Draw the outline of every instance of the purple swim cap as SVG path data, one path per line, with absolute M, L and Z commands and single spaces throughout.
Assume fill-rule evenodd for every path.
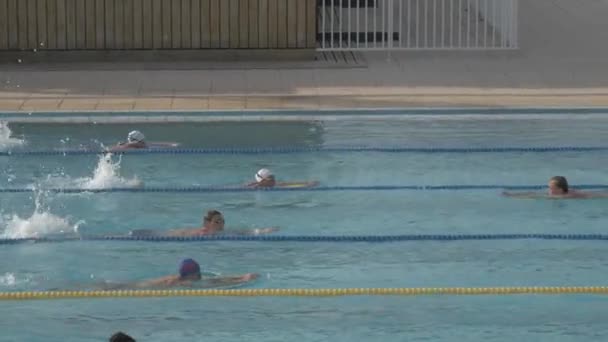
M 180 265 L 179 272 L 181 278 L 186 277 L 188 276 L 200 274 L 200 267 L 198 263 L 194 260 L 189 258 L 183 260 Z

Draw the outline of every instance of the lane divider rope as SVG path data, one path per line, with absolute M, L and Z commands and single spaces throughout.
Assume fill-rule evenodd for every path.
M 420 296 L 443 295 L 461 296 L 466 295 L 522 295 L 526 294 L 545 295 L 600 294 L 604 295 L 608 294 L 608 286 L 580 286 L 540 287 L 462 287 L 424 288 L 342 288 L 308 289 L 299 288 L 289 289 L 199 289 L 177 290 L 124 290 L 102 291 L 36 291 L 0 292 L 0 300 L 6 301 L 23 300 L 52 300 L 85 298 L 89 299 L 112 298 L 176 297 L 327 297 L 350 296 Z
M 467 190 L 539 190 L 546 189 L 547 185 L 503 185 L 497 184 L 495 185 L 383 185 L 361 186 L 315 186 L 307 187 L 303 186 L 285 187 L 260 188 L 209 186 L 169 187 L 126 187 L 104 188 L 33 188 L 1 188 L 0 193 L 26 193 L 40 191 L 46 191 L 56 193 L 81 193 L 85 192 L 98 193 L 203 193 L 252 192 L 301 192 L 305 191 L 314 192 L 343 191 L 393 191 L 404 190 L 427 191 L 439 191 L 446 190 L 450 191 Z M 608 184 L 581 184 L 577 185 L 571 185 L 571 188 L 580 189 L 608 189 Z
M 228 154 L 236 155 L 249 154 L 276 154 L 299 153 L 312 153 L 323 152 L 328 153 L 361 152 L 396 153 L 513 153 L 517 152 L 528 153 L 608 151 L 608 146 L 539 146 L 517 147 L 465 147 L 459 148 L 425 147 L 381 146 L 356 146 L 334 147 L 286 147 L 234 148 L 165 148 L 137 149 L 111 152 L 115 154 Z M 106 150 L 96 149 L 64 149 L 62 150 L 23 150 L 1 151 L 0 156 L 34 156 L 57 155 L 61 156 L 92 155 L 110 153 Z
M 420 234 L 398 235 L 345 235 L 329 236 L 273 235 L 212 235 L 188 237 L 112 235 L 104 236 L 88 236 L 65 238 L 8 238 L 0 239 L 0 244 L 38 243 L 53 242 L 92 241 L 139 241 L 162 242 L 185 242 L 238 241 L 261 242 L 370 242 L 370 243 L 416 241 L 456 241 L 479 240 L 567 240 L 590 241 L 608 241 L 608 234 L 560 234 L 514 233 L 512 234 Z

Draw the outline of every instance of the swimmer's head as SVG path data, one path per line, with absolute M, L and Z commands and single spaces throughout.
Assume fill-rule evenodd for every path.
M 224 229 L 224 227 L 225 221 L 223 216 L 222 213 L 216 210 L 209 210 L 205 216 L 204 219 L 204 227 L 210 230 L 215 231 L 220 231 Z
M 180 263 L 179 272 L 180 278 L 185 279 L 183 278 L 192 279 L 201 279 L 201 272 L 199 264 L 194 260 L 189 258 L 184 260 Z
M 569 189 L 568 183 L 565 177 L 561 176 L 553 176 L 555 177 L 551 177 L 549 181 L 548 186 L 549 195 L 563 195 L 568 193 Z
M 127 139 L 129 143 L 142 142 L 144 142 L 145 138 L 145 136 L 140 131 L 136 130 L 129 132 Z
M 272 172 L 268 169 L 265 168 L 261 169 L 255 174 L 255 178 L 257 182 L 262 182 L 262 181 L 267 179 L 274 178 L 274 176 Z
M 258 171 L 255 175 L 256 183 L 257 181 L 258 185 L 265 186 L 274 186 L 275 184 L 275 178 L 274 174 L 268 169 L 264 168 Z
M 130 336 L 122 332 L 118 332 L 116 333 L 110 337 L 109 341 L 112 342 L 133 342 L 137 341 Z

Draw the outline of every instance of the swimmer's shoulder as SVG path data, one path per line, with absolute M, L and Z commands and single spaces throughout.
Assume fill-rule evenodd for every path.
M 568 195 L 567 197 L 570 198 L 589 198 L 594 195 L 592 193 L 584 192 L 577 190 L 571 190 Z

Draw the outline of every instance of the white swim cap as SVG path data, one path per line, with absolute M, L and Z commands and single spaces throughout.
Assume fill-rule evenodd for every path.
M 128 141 L 131 142 L 143 142 L 145 138 L 145 137 L 140 131 L 134 130 L 135 131 L 131 131 L 128 135 Z
M 273 174 L 269 169 L 263 168 L 264 169 L 260 169 L 255 175 L 255 178 L 257 182 L 261 182 L 262 180 L 270 178 L 270 177 L 274 176 Z

